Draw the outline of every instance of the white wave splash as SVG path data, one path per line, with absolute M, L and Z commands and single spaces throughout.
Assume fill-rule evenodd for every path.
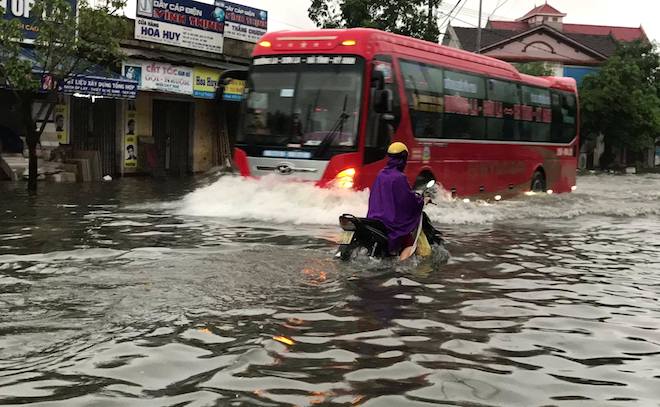
M 233 219 L 249 219 L 280 223 L 307 224 L 334 224 L 341 213 L 350 213 L 363 217 L 367 212 L 368 191 L 358 192 L 347 190 L 317 188 L 312 184 L 293 182 L 285 182 L 273 176 L 264 177 L 258 180 L 239 177 L 225 176 L 209 186 L 203 187 L 187 195 L 182 199 L 175 212 L 184 215 L 219 217 Z
M 568 194 L 524 196 L 498 202 L 475 201 L 465 202 L 461 199 L 451 199 L 446 192 L 438 194 L 436 205 L 427 207 L 427 211 L 433 220 L 441 224 L 480 224 L 523 219 L 568 219 L 586 215 L 595 215 L 629 217 L 660 214 L 660 175 L 630 176 L 592 175 L 578 178 L 578 191 Z M 265 177 L 259 180 L 236 177 L 223 177 L 213 184 L 198 189 L 170 207 L 178 214 L 185 215 L 256 220 L 277 223 L 310 224 L 335 224 L 340 213 L 348 213 L 363 217 L 367 210 L 368 191 L 353 191 L 317 188 L 311 184 L 286 182 L 276 177 Z

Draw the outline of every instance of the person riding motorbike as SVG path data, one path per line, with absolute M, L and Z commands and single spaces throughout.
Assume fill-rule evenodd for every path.
M 380 221 L 386 227 L 388 240 L 388 247 L 390 254 L 396 255 L 404 248 L 412 245 L 415 240 L 416 230 L 420 223 L 420 218 L 426 199 L 413 191 L 408 182 L 404 172 L 408 156 L 408 148 L 402 142 L 394 142 L 389 146 L 387 153 L 389 158 L 385 168 L 380 171 L 370 191 L 369 204 L 367 218 Z

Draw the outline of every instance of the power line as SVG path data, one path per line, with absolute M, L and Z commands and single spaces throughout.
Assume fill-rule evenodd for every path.
M 458 6 L 463 0 L 458 0 L 458 1 L 450 11 L 446 18 L 443 21 L 440 25 L 440 30 L 442 33 L 442 28 L 449 19 L 451 15 Z
M 443 39 L 449 26 L 452 22 L 455 17 L 453 18 L 449 18 L 452 16 L 448 16 L 446 17 L 450 19 L 449 20 L 446 25 L 444 30 Z M 457 17 L 461 12 L 463 8 L 467 2 L 467 0 L 465 0 L 465 1 L 458 10 L 456 14 Z
M 505 0 L 500 4 L 499 0 L 498 3 L 490 15 L 489 14 L 488 20 L 490 20 L 494 15 L 497 10 L 506 4 L 509 0 Z

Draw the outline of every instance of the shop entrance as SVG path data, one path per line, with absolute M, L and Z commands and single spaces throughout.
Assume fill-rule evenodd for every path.
M 116 143 L 116 101 L 111 99 L 99 99 L 93 102 L 89 99 L 72 97 L 70 106 L 72 111 L 71 130 L 71 145 L 74 150 L 78 151 L 77 156 L 91 160 L 90 165 L 93 167 L 98 166 L 98 177 L 108 174 L 114 176 L 117 172 L 116 160 L 117 156 Z
M 159 170 L 157 173 L 179 176 L 189 174 L 191 170 L 189 155 L 190 133 L 190 122 L 191 104 L 187 102 L 174 101 L 168 100 L 153 100 L 153 131 L 154 141 L 158 152 Z

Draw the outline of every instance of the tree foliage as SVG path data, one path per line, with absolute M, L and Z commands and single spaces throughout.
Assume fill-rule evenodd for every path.
M 308 10 L 309 17 L 321 28 L 344 28 L 365 27 L 378 29 L 434 42 L 438 42 L 439 32 L 437 13 L 441 0 L 344 0 L 313 0 Z
M 660 136 L 660 56 L 654 44 L 638 41 L 619 45 L 616 53 L 605 63 L 597 74 L 592 74 L 585 77 L 580 89 L 582 124 L 582 135 L 589 138 L 603 133 L 606 149 L 605 161 L 611 160 L 609 152 L 614 148 L 624 148 L 637 152 L 652 146 L 656 137 Z
M 52 114 L 59 90 L 57 84 L 62 84 L 65 78 L 84 73 L 91 66 L 97 64 L 116 66 L 121 60 L 120 41 L 126 35 L 126 22 L 116 16 L 126 4 L 126 0 L 108 0 L 103 4 L 96 3 L 93 8 L 86 0 L 78 0 L 78 13 L 74 10 L 68 0 L 35 0 L 30 13 L 34 20 L 32 24 L 39 29 L 33 45 L 28 48 L 23 44 L 23 35 L 19 21 L 0 18 L 0 86 L 5 86 L 13 91 L 17 101 L 22 125 L 30 155 L 28 190 L 36 191 L 37 167 L 36 147 L 44 130 L 48 118 Z M 32 110 L 33 103 L 37 97 L 47 103 L 41 104 L 44 108 L 34 114 Z M 45 87 L 40 85 L 47 76 L 55 86 Z M 29 52 L 33 53 L 33 59 L 26 56 Z M 5 16 L 5 10 L 0 9 L 0 15 Z M 42 123 L 40 127 L 36 127 L 37 121 Z
M 537 76 L 553 76 L 553 71 L 546 63 L 539 61 L 535 62 L 520 63 L 514 64 L 519 72 L 530 75 Z

